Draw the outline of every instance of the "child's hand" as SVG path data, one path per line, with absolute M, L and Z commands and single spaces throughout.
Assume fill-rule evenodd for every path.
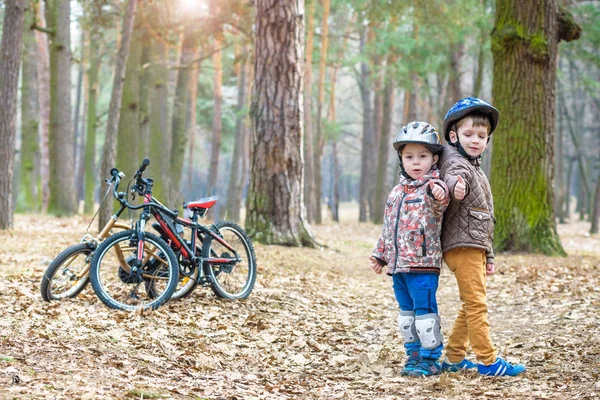
M 372 256 L 369 259 L 371 268 L 373 269 L 376 274 L 381 274 L 383 269 L 383 267 L 379 262 L 377 259 Z
M 464 199 L 466 192 L 466 184 L 462 176 L 458 175 L 457 178 L 458 181 L 454 189 L 454 197 L 459 201 Z
M 495 273 L 495 264 L 491 263 L 487 263 L 486 266 L 486 275 L 491 275 Z
M 434 198 L 439 202 L 445 200 L 446 196 L 445 190 L 440 186 L 436 184 L 431 180 L 429 182 L 429 187 Z

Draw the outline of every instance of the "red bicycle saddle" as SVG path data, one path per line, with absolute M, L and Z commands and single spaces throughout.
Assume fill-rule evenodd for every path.
M 211 207 L 217 202 L 218 198 L 217 196 L 211 196 L 213 197 L 202 198 L 198 200 L 189 202 L 186 204 L 184 204 L 184 208 L 187 208 L 191 210 L 206 209 L 207 209 Z

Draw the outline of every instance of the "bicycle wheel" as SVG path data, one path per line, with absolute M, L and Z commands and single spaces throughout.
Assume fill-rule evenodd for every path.
M 145 239 L 142 257 L 142 264 L 135 272 L 133 268 L 137 262 L 137 249 L 138 245 L 137 232 L 132 230 L 117 233 L 109 237 L 97 248 L 91 263 L 90 277 L 93 288 L 100 300 L 110 308 L 123 310 L 148 309 L 156 309 L 170 299 L 177 285 L 178 275 L 178 264 L 173 252 L 166 242 L 153 234 L 145 233 Z
M 80 243 L 69 247 L 60 253 L 49 265 L 43 276 L 40 288 L 43 300 L 49 302 L 55 300 L 59 300 L 76 297 L 87 285 L 89 281 L 89 272 L 90 262 L 94 249 L 87 243 Z
M 217 296 L 228 299 L 244 299 L 248 297 L 253 289 L 255 283 L 257 270 L 256 265 L 256 260 L 252 243 L 242 228 L 236 223 L 229 221 L 220 221 L 213 225 L 219 234 L 235 251 L 239 257 L 239 261 L 235 261 L 235 254 L 229 249 L 212 237 L 207 235 L 202 248 L 202 258 L 216 257 L 223 258 L 232 258 L 232 263 L 214 263 L 204 262 L 204 272 L 211 282 L 211 288 Z

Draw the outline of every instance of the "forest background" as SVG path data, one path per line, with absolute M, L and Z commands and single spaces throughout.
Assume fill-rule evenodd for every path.
M 0 209 L 3 228 L 11 226 L 12 212 L 48 212 L 55 215 L 92 214 L 105 194 L 103 180 L 114 165 L 131 177 L 143 157 L 151 158 L 148 174 L 158 180 L 154 195 L 173 208 L 183 200 L 218 194 L 220 198 L 215 218 L 242 219 L 252 172 L 252 135 L 256 120 L 250 112 L 258 56 L 255 50 L 257 13 L 255 3 L 237 0 L 217 1 L 141 1 L 128 17 L 125 2 L 108 0 L 58 1 L 25 1 L 19 88 L 14 98 L 4 97 L 4 103 L 16 106 L 14 153 L 5 148 L 4 162 L 13 157 L 10 208 Z M 498 136 L 502 146 L 493 168 L 494 139 L 482 162 L 496 192 L 512 193 L 500 181 L 520 180 L 523 171 L 537 171 L 529 159 L 539 157 L 555 166 L 542 180 L 512 186 L 524 193 L 522 204 L 541 202 L 544 223 L 527 221 L 525 231 L 500 233 L 499 247 L 561 253 L 560 245 L 534 244 L 554 241 L 555 233 L 545 234 L 539 223 L 555 231 L 552 213 L 562 222 L 570 217 L 571 201 L 575 201 L 578 218 L 592 221 L 592 233 L 598 230 L 600 191 L 600 140 L 594 117 L 600 102 L 598 94 L 600 32 L 596 25 L 600 9 L 597 1 L 541 2 L 536 11 L 558 7 L 560 17 L 568 14 L 578 30 L 568 41 L 584 33 L 579 40 L 559 45 L 549 62 L 558 75 L 551 94 L 550 129 L 537 125 L 531 109 L 521 108 L 526 131 L 513 132 L 514 112 L 501 106 L 545 83 L 519 76 L 500 65 L 502 47 L 512 47 L 502 24 L 503 9 L 523 13 L 527 6 L 486 0 L 426 1 L 333 0 L 305 2 L 305 57 L 300 61 L 304 74 L 303 126 L 304 198 L 307 222 L 320 224 L 323 219 L 338 220 L 339 202 L 358 202 L 358 221 L 381 222 L 385 197 L 399 175 L 396 156 L 389 144 L 396 131 L 409 121 L 420 119 L 439 127 L 447 110 L 458 99 L 471 95 L 490 100 L 500 108 L 503 116 Z M 536 218 L 534 207 L 512 204 L 498 210 L 506 223 Z M 129 47 L 121 46 L 127 17 L 133 24 Z M 537 36 L 530 33 L 526 45 L 535 50 Z M 107 206 L 100 219 L 101 226 L 111 213 Z M 254 237 L 267 228 L 250 226 Z M 535 58 L 525 53 L 515 55 L 516 59 Z M 4 202 L 9 184 L 3 178 Z M 115 100 L 117 89 L 122 91 L 121 102 Z M 515 206 L 524 215 L 512 217 Z M 508 196 L 497 196 L 501 205 Z M 513 94 L 506 99 L 502 88 Z M 529 188 L 544 185 L 540 192 Z M 5 67 L 3 74 L 16 73 Z

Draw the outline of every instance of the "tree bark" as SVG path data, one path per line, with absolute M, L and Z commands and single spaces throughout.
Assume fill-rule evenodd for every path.
M 38 211 L 40 207 L 39 186 L 39 131 L 39 112 L 37 74 L 37 67 L 38 61 L 35 34 L 31 27 L 35 22 L 35 15 L 33 11 L 27 11 L 25 17 L 23 36 L 22 71 L 21 78 L 21 122 L 20 183 L 20 200 L 17 205 L 17 210 Z
M 392 118 L 394 107 L 394 80 L 391 71 L 391 67 L 395 62 L 395 56 L 391 55 L 388 59 L 388 64 L 387 78 L 385 83 L 382 128 L 382 136 L 379 144 L 379 148 L 376 182 L 374 209 L 372 217 L 372 221 L 377 224 L 381 224 L 383 221 L 384 210 L 386 198 L 389 189 L 387 186 L 387 175 L 391 143 L 390 136 L 392 133 Z
M 315 220 L 316 206 L 317 201 L 315 190 L 314 150 L 312 115 L 312 68 L 314 35 L 314 22 L 315 4 L 316 0 L 310 0 L 307 11 L 307 29 L 306 56 L 304 80 L 305 87 L 303 108 L 304 106 L 304 136 L 303 141 L 305 174 L 304 177 L 304 197 L 307 216 L 307 221 L 312 224 Z
M 84 158 L 85 154 L 79 152 L 82 147 L 80 144 L 85 140 L 85 135 L 80 127 L 80 122 L 82 103 L 82 99 L 84 68 L 84 59 L 85 33 L 83 32 L 83 28 L 80 24 L 81 31 L 80 44 L 80 53 L 77 71 L 77 77 L 76 96 L 75 109 L 73 115 L 73 129 L 74 135 L 73 150 L 75 163 L 74 164 L 75 174 L 74 172 L 75 179 L 74 181 L 75 189 L 77 210 L 79 209 L 80 191 L 81 182 L 83 177 L 78 175 L 80 170 L 78 167 L 82 158 Z
M 367 62 L 361 62 L 361 74 L 359 83 L 363 110 L 363 131 L 361 155 L 361 166 L 359 196 L 359 222 L 367 222 L 369 214 L 369 201 L 368 196 L 369 180 L 373 178 L 371 170 L 371 164 L 373 144 L 372 111 L 371 107 L 370 72 Z M 361 31 L 360 40 L 360 52 L 366 55 L 366 33 L 365 28 Z
M 121 39 L 116 61 L 113 84 L 106 131 L 101 168 L 100 170 L 101 176 L 109 176 L 110 169 L 114 167 L 116 162 L 119 120 L 125 74 L 135 15 L 137 4 L 137 0 L 128 0 L 122 26 Z M 109 220 L 111 216 L 114 203 L 110 197 L 101 207 L 99 215 L 99 231 L 103 228 Z
M 168 105 L 167 96 L 167 86 L 168 72 L 166 64 L 167 52 L 166 44 L 160 38 L 152 40 L 151 60 L 149 69 L 150 83 L 149 88 L 150 104 L 148 120 L 150 135 L 148 146 L 149 158 L 151 162 L 147 175 L 155 179 L 154 194 L 164 204 L 170 207 L 168 199 L 170 160 L 172 143 L 172 139 L 167 133 L 167 109 Z
M 373 136 L 373 149 L 380 149 L 380 142 L 383 135 L 382 131 L 383 109 L 384 98 L 385 94 L 383 92 L 383 81 L 385 78 L 383 69 L 383 57 L 375 56 L 373 64 L 374 77 L 373 91 L 374 95 L 373 112 L 373 125 L 374 129 Z M 375 214 L 376 202 L 377 176 L 375 179 L 369 180 L 368 194 L 370 215 L 372 221 L 376 219 Z M 377 171 L 378 167 L 378 160 L 373 157 L 371 168 L 372 171 Z M 373 36 L 375 35 L 374 30 L 371 30 Z M 375 40 L 375 38 L 370 40 Z
M 24 0 L 5 0 L 5 6 L 2 39 L 0 47 L 0 90 L 0 172 L 0 221 L 0 229 L 4 230 L 13 228 L 13 183 L 16 129 L 17 103 L 19 71 L 21 59 L 25 5 Z
M 322 177 L 321 164 L 326 140 L 323 131 L 323 119 L 322 114 L 324 101 L 325 85 L 325 77 L 327 61 L 328 43 L 328 33 L 330 5 L 330 0 L 323 0 L 323 17 L 321 31 L 321 46 L 319 70 L 317 109 L 317 128 L 315 141 L 314 162 L 315 190 L 315 205 L 314 209 L 315 223 L 319 224 L 322 223 L 322 209 L 321 205 L 322 195 Z
M 42 201 L 42 211 L 46 212 L 49 206 L 50 192 L 50 175 L 49 166 L 50 162 L 49 149 L 50 104 L 50 70 L 49 47 L 48 35 L 36 29 L 35 34 L 38 54 L 37 73 L 37 79 L 40 114 L 40 154 L 41 156 L 40 163 L 41 195 Z M 42 2 L 38 2 L 35 9 L 37 25 L 42 28 L 46 27 L 45 16 L 41 9 Z
M 492 94 L 497 108 L 502 111 L 503 120 L 495 134 L 502 139 L 495 143 L 492 164 L 492 191 L 497 194 L 495 212 L 498 223 L 495 229 L 495 248 L 500 251 L 505 250 L 536 252 L 552 255 L 565 255 L 556 230 L 553 194 L 553 151 L 555 127 L 557 48 L 559 40 L 567 38 L 559 35 L 559 10 L 556 0 L 532 1 L 498 0 L 496 4 L 495 24 L 492 39 L 492 47 L 494 59 L 494 80 Z
M 47 20 L 49 27 L 53 32 L 50 49 L 50 122 L 49 139 L 50 161 L 50 199 L 48 211 L 59 216 L 71 215 L 77 212 L 75 187 L 74 182 L 75 177 L 73 145 L 74 138 L 71 119 L 71 62 L 70 39 L 70 0 L 46 0 L 46 6 Z
M 246 91 L 247 69 L 246 54 L 242 55 L 239 49 L 236 59 L 245 58 L 238 62 L 237 72 L 238 82 L 238 90 L 236 124 L 235 128 L 236 132 L 234 147 L 232 155 L 232 160 L 227 195 L 226 211 L 228 220 L 239 221 L 240 215 L 241 193 L 239 193 L 243 158 L 242 154 L 244 137 L 244 122 L 245 118 L 244 111 L 246 107 Z M 247 49 L 243 49 L 244 53 Z
M 118 132 L 116 163 L 117 168 L 125 173 L 128 178 L 133 177 L 143 158 L 140 154 L 140 146 L 136 144 L 141 143 L 140 106 L 140 88 L 142 72 L 142 36 L 144 32 L 138 24 L 134 24 L 134 29 L 132 33 L 129 54 L 127 59 L 120 112 Z
M 99 178 L 98 170 L 96 166 L 96 141 L 97 119 L 97 112 L 96 108 L 99 90 L 99 84 L 98 80 L 102 55 L 100 51 L 95 51 L 90 47 L 89 61 L 90 63 L 88 71 L 88 92 L 87 96 L 88 100 L 87 113 L 86 136 L 85 159 L 85 178 L 84 201 L 84 214 L 94 213 L 96 183 Z M 99 35 L 96 27 L 92 27 L 90 34 L 90 43 L 96 43 L 99 39 Z
M 214 77 L 214 81 L 213 98 L 214 102 L 213 113 L 213 132 L 211 148 L 211 156 L 209 178 L 209 194 L 214 195 L 217 191 L 217 186 L 220 150 L 221 146 L 222 128 L 222 78 L 223 74 L 222 61 L 222 53 L 220 50 L 213 53 Z M 222 41 L 220 35 L 214 41 L 214 49 L 220 49 Z
M 198 57 L 199 49 L 199 36 L 198 32 L 194 30 L 192 26 L 188 25 L 185 30 L 180 57 L 180 67 L 177 79 L 177 85 L 175 94 L 172 124 L 172 142 L 170 178 L 174 196 L 173 200 L 175 204 L 181 204 L 183 197 L 180 187 L 186 148 L 189 141 L 191 127 L 190 122 L 191 106 L 193 100 L 195 114 L 195 106 L 196 86 L 192 85 L 198 72 L 198 63 L 193 61 Z
M 600 212 L 600 173 L 597 178 L 593 206 L 593 210 L 591 220 L 591 225 L 590 234 L 596 234 L 599 232 Z
M 246 227 L 250 236 L 261 243 L 314 246 L 316 241 L 306 220 L 302 186 L 303 174 L 302 146 L 303 112 L 304 15 L 304 2 L 300 0 L 256 0 L 255 84 L 251 111 L 254 123 L 252 150 L 252 171 L 247 203 Z

